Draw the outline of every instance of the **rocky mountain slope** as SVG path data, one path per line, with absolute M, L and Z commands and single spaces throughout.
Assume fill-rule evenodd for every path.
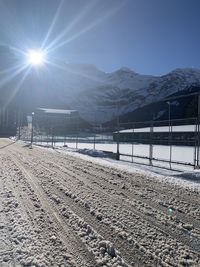
M 123 68 L 113 73 L 105 73 L 99 72 L 95 67 L 91 68 L 91 72 L 86 74 L 92 76 L 92 80 L 87 77 L 90 81 L 90 86 L 83 86 L 80 90 L 75 90 L 70 95 L 68 103 L 70 107 L 77 109 L 85 119 L 91 121 L 104 122 L 114 118 L 117 114 L 122 115 L 135 110 L 149 104 L 160 100 L 172 94 L 183 90 L 193 85 L 200 85 L 200 70 L 194 69 L 177 69 L 165 75 L 158 77 L 137 74 L 131 70 Z M 66 101 L 68 92 L 64 91 L 64 98 L 62 95 L 62 101 Z M 85 70 L 82 72 L 86 75 Z

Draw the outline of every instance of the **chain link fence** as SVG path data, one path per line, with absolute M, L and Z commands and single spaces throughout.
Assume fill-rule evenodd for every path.
M 145 122 L 137 122 L 119 123 L 115 125 L 104 127 L 98 124 L 89 125 L 82 121 L 77 117 L 64 116 L 35 115 L 33 118 L 33 123 L 29 123 L 27 126 L 20 129 L 20 138 L 25 141 L 40 145 L 55 147 L 55 146 L 66 147 L 78 150 L 98 150 L 103 152 L 110 157 L 131 162 L 146 164 L 153 166 L 163 167 L 171 169 L 191 169 L 199 167 L 199 151 L 200 131 L 198 118 L 190 118 L 182 120 L 149 121 Z
M 154 121 L 127 123 L 122 123 L 118 126 L 120 130 L 114 133 L 114 139 L 119 145 L 119 155 L 121 159 L 128 160 L 132 162 L 138 162 L 151 165 L 164 167 L 172 169 L 184 169 L 184 166 L 195 168 L 199 168 L 199 138 L 200 140 L 199 131 L 199 123 L 197 118 L 189 118 L 186 119 L 158 121 Z

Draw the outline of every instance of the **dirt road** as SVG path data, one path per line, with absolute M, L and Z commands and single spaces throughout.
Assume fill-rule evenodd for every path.
M 0 146 L 0 266 L 76 266 L 80 267 L 109 266 L 117 267 L 124 266 L 200 266 L 200 196 L 198 192 L 165 183 L 138 173 L 132 174 L 96 164 L 92 162 L 53 151 L 35 147 L 31 150 L 25 145 L 17 143 L 11 145 L 11 141 L 1 138 Z

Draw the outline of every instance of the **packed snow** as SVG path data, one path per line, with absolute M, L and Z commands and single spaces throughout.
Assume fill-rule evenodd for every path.
M 15 142 L 1 138 L 0 143 L 0 177 L 0 266 L 69 266 L 78 267 L 105 266 L 109 267 L 148 266 L 192 266 L 196 267 L 200 265 L 200 224 L 199 220 L 200 212 L 199 204 L 200 196 L 198 179 L 199 171 L 192 172 L 195 177 L 190 176 L 189 172 L 185 173 L 163 170 L 153 167 L 141 166 L 105 158 L 101 151 L 93 151 L 95 158 L 65 147 L 55 149 L 35 146 L 31 149 L 24 142 Z M 89 150 L 83 152 L 90 154 Z M 101 158 L 95 157 L 99 154 Z
M 173 145 L 173 146 L 161 145 L 153 145 L 153 158 L 163 160 L 170 160 L 170 148 L 172 157 L 171 160 L 175 162 L 179 162 L 184 164 L 173 164 L 174 169 L 185 170 L 190 170 L 194 168 L 193 166 L 194 164 L 195 147 L 189 146 L 177 146 Z M 84 143 L 82 140 L 78 140 L 78 143 L 76 142 L 66 140 L 65 142 L 58 142 L 54 143 L 54 146 L 59 147 L 67 146 L 68 148 L 72 148 L 77 149 L 81 152 L 94 150 L 100 151 L 105 154 L 111 153 L 116 154 L 117 150 L 117 144 L 113 142 L 98 142 L 98 140 L 94 143 L 95 142 L 85 140 Z M 135 162 L 148 164 L 149 162 L 148 158 L 149 154 L 150 145 L 146 144 L 141 144 L 133 143 L 135 144 L 125 143 L 119 143 L 119 151 L 121 155 L 120 158 L 127 161 L 131 162 Z M 163 162 L 158 162 L 154 160 L 152 165 L 164 167 L 169 167 L 169 163 Z M 38 140 L 37 144 L 51 146 L 51 142 L 39 142 Z M 185 166 L 184 163 L 189 164 Z

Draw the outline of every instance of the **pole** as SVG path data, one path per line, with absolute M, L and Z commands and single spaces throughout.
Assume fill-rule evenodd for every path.
M 30 148 L 32 148 L 33 141 L 33 137 L 34 125 L 34 112 L 32 112 L 32 120 L 31 133 L 31 143 Z
M 96 126 L 97 128 L 96 119 L 96 114 L 94 110 L 94 119 L 93 128 L 93 132 L 94 136 L 93 137 L 93 150 L 95 150 L 96 136 Z
M 54 138 L 53 131 L 53 127 L 51 128 L 52 132 L 52 138 L 51 142 L 52 144 L 52 148 L 54 148 Z
M 68 124 L 68 119 L 66 115 L 65 131 L 64 134 L 64 147 L 66 147 L 66 141 L 67 137 L 66 134 L 67 136 L 67 132 L 68 126 L 67 128 Z
M 76 120 L 76 152 L 78 149 L 79 136 L 80 128 L 79 122 L 79 118 L 77 115 Z
M 198 124 L 198 120 L 196 117 L 195 124 L 195 133 L 194 148 L 194 170 L 196 168 L 197 164 L 197 137 L 198 139 L 197 130 Z
M 169 154 L 170 152 L 169 159 L 169 165 L 171 170 L 172 151 L 171 138 L 172 125 L 171 127 L 171 105 L 170 101 L 167 102 L 168 106 L 168 115 L 169 131 L 168 144 L 170 149 Z
M 95 148 L 96 142 L 96 134 L 94 132 L 94 138 L 93 142 L 94 140 L 93 146 L 93 150 L 95 150 L 96 146 Z
M 21 113 L 19 110 L 18 115 L 18 140 L 20 140 L 21 132 L 20 134 L 21 126 Z
M 119 130 L 119 110 L 118 101 L 117 103 L 117 147 L 116 160 L 120 160 L 119 145 L 119 133 L 120 135 Z
M 199 154 L 200 150 L 199 152 L 200 140 L 200 95 L 198 95 L 198 110 L 197 125 L 197 153 L 196 168 L 200 169 L 199 168 Z
M 133 160 L 134 158 L 133 159 L 134 155 L 134 125 L 133 123 L 133 127 L 132 140 L 132 162 L 133 164 Z
M 153 120 L 150 126 L 150 139 L 149 154 L 149 163 L 151 167 L 152 165 L 153 151 Z

